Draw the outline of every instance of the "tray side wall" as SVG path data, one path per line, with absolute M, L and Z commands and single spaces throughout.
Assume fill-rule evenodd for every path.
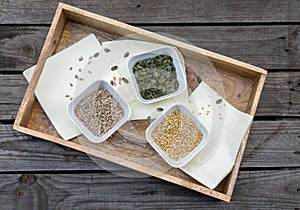
M 54 17 L 46 39 L 42 50 L 37 63 L 36 68 L 30 83 L 28 86 L 21 104 L 14 123 L 13 128 L 17 130 L 21 126 L 26 126 L 30 117 L 32 113 L 32 105 L 36 102 L 36 98 L 34 94 L 34 91 L 43 68 L 47 58 L 54 54 L 57 47 L 62 33 L 66 22 L 66 18 L 61 7 L 58 7 Z

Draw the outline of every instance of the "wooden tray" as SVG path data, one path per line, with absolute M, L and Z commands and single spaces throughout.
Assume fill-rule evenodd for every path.
M 60 138 L 39 104 L 34 94 L 34 90 L 44 65 L 47 58 L 76 42 L 90 33 L 94 33 L 100 41 L 113 40 L 123 36 L 129 36 L 135 33 L 135 39 L 151 41 L 176 46 L 186 58 L 196 58 L 202 55 L 206 56 L 212 63 L 216 69 L 223 83 L 226 99 L 239 110 L 254 115 L 267 73 L 266 71 L 257 67 L 175 40 L 135 27 L 98 15 L 64 4 L 60 3 L 58 7 L 39 59 L 37 65 L 35 72 L 25 94 L 14 124 L 14 129 L 27 134 L 60 144 L 110 161 L 182 186 L 228 202 L 230 201 L 250 129 L 247 132 L 240 147 L 238 155 L 232 172 L 213 190 L 207 188 L 180 170 L 173 168 L 165 172 L 162 169 L 166 163 L 160 158 L 150 161 L 144 161 L 149 155 L 153 155 L 154 151 L 147 143 L 144 136 L 144 131 L 148 125 L 148 121 L 137 121 L 131 122 L 121 128 L 122 132 L 126 136 L 126 140 L 123 140 L 123 135 L 115 134 L 106 142 L 99 144 L 94 144 L 87 141 L 83 144 L 80 144 L 77 138 L 67 141 Z M 187 60 L 186 65 L 187 69 L 191 68 Z M 132 133 L 131 126 L 135 127 L 136 131 Z

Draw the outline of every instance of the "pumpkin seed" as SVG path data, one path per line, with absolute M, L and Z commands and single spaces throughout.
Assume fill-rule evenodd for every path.
M 114 85 L 114 81 L 112 79 L 110 82 L 111 85 Z
M 111 71 L 113 71 L 117 70 L 118 66 L 113 66 L 111 69 Z
M 201 83 L 201 81 L 202 81 L 200 77 L 198 75 L 197 80 L 198 81 L 196 82 Z
M 216 102 L 216 104 L 220 104 L 222 101 L 222 99 L 218 99 Z
M 161 112 L 165 109 L 161 108 L 157 108 L 158 113 L 159 112 Z
M 129 52 L 127 52 L 124 54 L 124 58 L 128 57 L 129 56 Z
M 136 62 L 132 69 L 137 83 L 138 85 L 141 96 L 145 99 L 150 99 L 157 98 L 170 93 L 174 92 L 178 89 L 179 83 L 177 79 L 176 70 L 172 61 L 171 57 L 167 55 L 159 55 L 153 58 L 149 58 Z
M 99 52 L 98 52 L 94 54 L 94 57 L 98 57 L 99 56 Z
M 122 81 L 127 84 L 130 82 L 125 78 L 123 76 Z
M 103 50 L 107 53 L 111 51 L 110 49 L 106 48 Z

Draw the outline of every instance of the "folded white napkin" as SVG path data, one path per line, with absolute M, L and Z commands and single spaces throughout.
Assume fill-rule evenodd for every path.
M 214 118 L 213 116 L 207 117 L 206 113 L 200 117 L 205 125 L 210 125 L 210 134 L 211 138 L 209 144 L 196 156 L 187 164 L 181 168 L 185 172 L 201 183 L 210 188 L 214 189 L 232 169 L 240 146 L 243 138 L 252 121 L 252 116 L 238 110 L 221 97 L 217 97 L 217 100 L 223 99 L 215 108 L 213 114 L 215 118 L 213 122 L 209 122 Z M 203 82 L 196 88 L 190 97 L 197 101 L 207 97 L 207 94 L 213 98 L 218 94 Z M 201 104 L 199 107 L 207 106 L 207 104 Z M 202 120 L 205 118 L 210 118 L 208 119 Z M 217 120 L 221 122 L 214 122 Z M 216 101 L 212 102 L 216 104 Z M 222 121 L 224 118 L 224 124 Z M 207 161 L 203 161 L 204 158 Z

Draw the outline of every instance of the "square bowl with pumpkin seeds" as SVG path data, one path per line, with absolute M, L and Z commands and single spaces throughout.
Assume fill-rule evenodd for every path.
M 135 55 L 128 60 L 127 66 L 132 78 L 134 88 L 136 92 L 136 95 L 139 101 L 145 104 L 148 104 L 156 102 L 179 95 L 187 88 L 186 76 L 183 64 L 181 62 L 178 55 L 179 52 L 173 47 L 169 46 L 165 46 L 155 50 Z
M 161 115 L 154 121 L 149 125 L 146 131 L 146 138 L 149 143 L 160 155 L 169 165 L 176 168 L 180 168 L 186 164 L 202 150 L 207 144 L 209 140 L 209 136 L 208 131 L 206 128 L 197 117 L 193 115 L 191 111 L 185 106 L 181 104 L 177 104 L 172 106 Z

